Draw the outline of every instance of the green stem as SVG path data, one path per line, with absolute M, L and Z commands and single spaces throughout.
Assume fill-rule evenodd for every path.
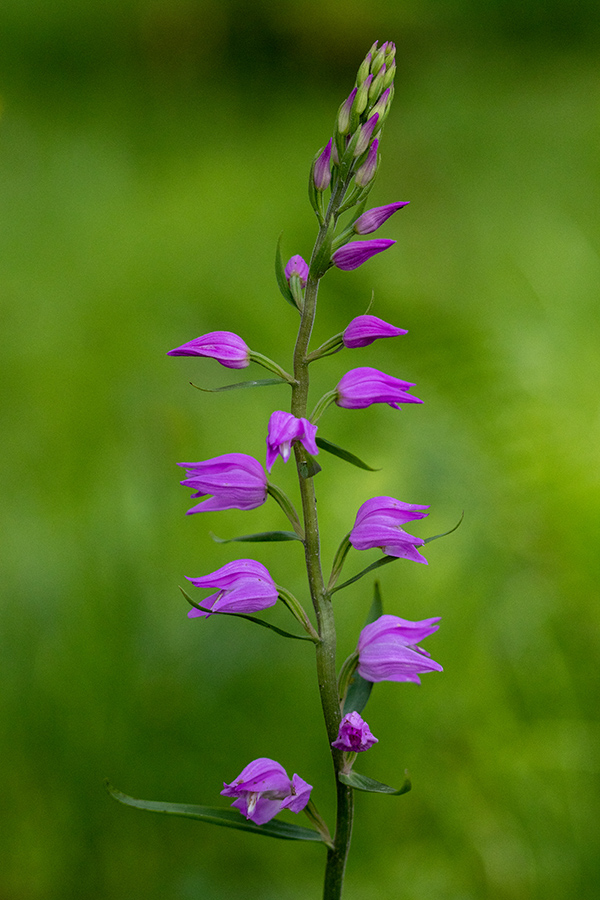
M 315 647 L 319 690 L 329 744 L 337 738 L 341 717 L 337 688 L 336 661 L 336 632 L 331 597 L 325 586 L 321 564 L 319 530 L 313 477 L 303 477 L 301 467 L 304 461 L 302 449 L 297 442 L 294 446 L 303 513 L 305 558 L 310 593 L 315 611 L 320 642 Z M 338 780 L 338 774 L 344 766 L 343 753 L 330 747 L 336 785 L 337 803 L 336 828 L 332 846 L 328 847 L 323 900 L 340 900 L 342 892 L 344 874 L 351 838 L 353 815 L 353 790 Z M 294 353 L 294 383 L 292 387 L 292 413 L 296 418 L 307 417 L 309 381 L 309 368 L 308 349 L 316 312 L 319 279 L 310 273 L 307 281 L 299 330 Z M 338 181 L 316 240 L 310 267 L 321 251 L 331 223 L 336 217 L 349 181 L 349 177 Z

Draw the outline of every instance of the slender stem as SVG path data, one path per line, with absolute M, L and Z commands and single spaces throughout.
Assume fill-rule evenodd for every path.
M 329 744 L 337 738 L 341 717 L 337 686 L 336 663 L 336 632 L 331 597 L 325 586 L 321 564 L 319 530 L 313 477 L 302 477 L 302 468 L 306 461 L 303 448 L 298 442 L 294 446 L 302 504 L 305 556 L 309 587 L 315 611 L 320 642 L 316 646 L 316 659 L 319 690 Z M 351 839 L 353 812 L 353 789 L 340 782 L 337 777 L 343 766 L 343 753 L 330 747 L 336 784 L 337 804 L 336 828 L 332 846 L 328 850 L 324 884 L 324 900 L 340 900 L 342 892 L 344 872 Z M 307 281 L 299 330 L 294 353 L 294 383 L 292 387 L 292 414 L 299 418 L 307 416 L 309 377 L 308 347 L 315 319 L 319 280 L 310 274 Z M 347 180 L 340 179 L 331 197 L 325 217 L 318 234 L 313 251 L 312 260 L 316 258 L 325 240 L 331 219 L 336 217 L 347 187 Z

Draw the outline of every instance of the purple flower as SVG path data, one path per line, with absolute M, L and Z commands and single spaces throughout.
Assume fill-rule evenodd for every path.
M 246 367 L 250 364 L 249 349 L 243 340 L 236 334 L 226 331 L 218 331 L 205 334 L 183 345 L 168 352 L 169 356 L 196 356 L 213 358 L 226 367 L 237 369 Z
M 361 717 L 358 712 L 354 711 L 343 717 L 340 726 L 337 739 L 332 744 L 333 747 L 343 751 L 356 753 L 366 751 L 379 741 L 371 733 L 368 725 Z
M 315 441 L 317 427 L 304 418 L 296 418 L 292 414 L 282 411 L 274 411 L 271 416 L 268 424 L 267 445 L 267 469 L 269 473 L 278 455 L 282 456 L 283 461 L 287 462 L 290 456 L 292 443 L 299 440 L 311 455 L 317 455 L 319 451 Z
M 267 496 L 267 479 L 261 464 L 251 456 L 240 453 L 231 453 L 195 463 L 178 463 L 187 470 L 187 478 L 180 483 L 197 491 L 191 497 L 201 497 L 209 494 L 214 496 L 190 509 L 187 514 L 208 511 L 224 510 L 233 508 L 248 510 L 263 505 Z
M 393 326 L 374 316 L 368 315 L 363 315 L 355 318 L 351 321 L 343 333 L 343 342 L 346 348 L 356 348 L 368 346 L 378 339 L 388 337 L 396 336 L 408 333 L 407 330 Z
M 187 578 L 194 586 L 202 588 L 218 588 L 218 593 L 204 599 L 199 605 L 210 611 L 206 613 L 193 607 L 187 617 L 206 617 L 216 612 L 239 613 L 247 613 L 256 612 L 274 605 L 278 598 L 278 592 L 274 582 L 265 566 L 258 562 L 250 559 L 241 559 L 229 563 L 214 572 L 199 578 Z
M 361 242 L 350 242 L 341 247 L 332 254 L 332 261 L 335 266 L 342 270 L 347 271 L 352 270 L 357 268 L 373 256 L 387 249 L 396 243 L 394 240 L 384 239 L 375 239 Z
M 423 401 L 411 395 L 407 389 L 415 385 L 390 376 L 374 368 L 366 367 L 361 367 L 349 371 L 342 378 L 337 386 L 337 405 L 345 408 L 356 409 L 366 408 L 374 403 L 386 403 L 392 407 L 398 409 L 400 403 L 422 403 Z
M 330 166 L 332 147 L 332 140 L 331 138 L 325 148 L 315 162 L 313 172 L 313 177 L 315 188 L 320 191 L 324 191 L 329 186 L 331 179 L 331 171 Z
M 433 634 L 438 628 L 439 617 L 413 622 L 391 615 L 383 615 L 374 622 L 366 626 L 361 632 L 358 643 L 359 662 L 357 671 L 360 676 L 369 682 L 378 682 L 386 680 L 403 682 L 408 681 L 420 684 L 419 674 L 434 671 L 443 671 L 442 665 L 432 660 L 426 650 L 418 646 L 418 642 Z
M 347 134 L 350 128 L 350 116 L 352 108 L 358 89 L 356 86 L 341 106 L 338 113 L 338 119 L 337 124 L 338 132 L 343 135 Z
M 296 813 L 302 811 L 309 801 L 312 787 L 296 774 L 290 780 L 284 768 L 277 762 L 268 758 L 259 758 L 250 763 L 231 784 L 224 783 L 224 788 L 221 792 L 222 796 L 238 798 L 232 804 L 248 819 L 259 825 L 268 822 L 285 807 Z
M 362 214 L 356 221 L 353 226 L 354 230 L 357 234 L 368 234 L 375 231 L 390 217 L 399 209 L 409 204 L 410 201 L 397 202 L 371 209 Z
M 380 116 L 376 113 L 369 118 L 360 128 L 358 138 L 354 148 L 354 157 L 358 158 L 366 151 L 369 146 L 373 132 Z
M 285 268 L 284 273 L 288 283 L 293 275 L 300 277 L 301 287 L 305 287 L 309 272 L 309 266 L 300 255 L 295 255 L 290 258 Z
M 401 526 L 411 521 L 421 519 L 429 514 L 423 511 L 430 507 L 406 503 L 387 496 L 380 496 L 366 501 L 358 510 L 354 526 L 350 534 L 350 542 L 355 549 L 360 550 L 379 548 L 387 555 L 407 559 L 426 564 L 427 560 L 417 551 L 417 547 L 425 544 L 424 540 L 406 533 Z
M 366 187 L 371 181 L 375 175 L 377 170 L 377 156 L 379 139 L 375 138 L 369 148 L 366 160 L 358 169 L 355 174 L 355 183 L 360 187 Z

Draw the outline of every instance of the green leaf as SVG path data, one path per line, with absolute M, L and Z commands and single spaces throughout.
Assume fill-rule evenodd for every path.
M 248 620 L 274 631 L 280 635 L 288 638 L 307 641 L 313 640 L 306 635 L 297 635 L 286 631 L 277 627 L 266 621 L 247 614 L 217 611 L 211 613 L 211 615 L 230 616 Z M 193 600 L 181 586 L 178 587 L 186 600 L 191 606 L 204 612 L 210 612 Z
M 277 282 L 281 293 L 285 300 L 297 310 L 298 308 L 290 289 L 285 273 L 285 269 L 282 258 L 281 247 L 282 235 L 280 235 L 277 244 L 275 260 L 275 270 Z
M 156 801 L 147 801 L 135 799 L 119 791 L 106 781 L 106 787 L 110 795 L 119 802 L 128 806 L 159 813 L 195 819 L 216 825 L 247 831 L 266 836 L 287 840 L 297 840 L 322 842 L 322 837 L 318 832 L 312 829 L 285 822 L 272 820 L 264 825 L 257 825 L 243 817 L 236 809 L 226 808 L 215 808 L 204 806 L 171 803 Z
M 222 386 L 212 389 L 200 386 L 192 382 L 189 383 L 195 388 L 203 392 L 220 392 L 232 390 L 280 384 L 285 384 L 289 383 L 285 379 L 277 378 L 270 378 L 251 381 L 240 382 Z
M 338 776 L 339 781 L 350 786 L 355 789 L 366 792 L 382 793 L 390 795 L 401 795 L 410 791 L 412 786 L 410 780 L 407 776 L 401 788 L 397 789 L 355 772 L 351 771 L 349 774 L 339 773 Z
M 400 557 L 390 556 L 386 555 L 370 565 L 356 575 L 339 585 L 338 585 L 331 589 L 330 593 L 332 594 L 356 582 L 370 572 L 380 567 L 396 561 Z
M 463 511 L 459 520 L 457 524 L 453 528 L 448 531 L 444 533 L 429 537 L 424 540 L 425 545 L 426 544 L 432 541 L 448 535 L 452 533 L 459 528 L 464 518 L 464 511 Z
M 374 597 L 365 622 L 365 626 L 371 624 L 383 615 L 383 606 L 380 585 L 379 581 L 377 579 L 374 583 Z
M 350 452 L 327 440 L 321 437 L 316 437 L 317 446 L 321 449 L 333 455 L 346 461 L 359 468 L 370 471 L 380 471 L 380 469 L 373 468 L 363 461 L 358 457 Z
M 264 532 L 240 536 L 228 539 L 221 539 L 210 531 L 210 535 L 214 542 L 222 544 L 233 542 L 279 542 L 296 540 L 300 540 L 299 536 L 293 532 L 285 531 L 269 531 Z
M 373 687 L 373 683 L 365 680 L 355 671 L 351 678 L 350 682 L 344 703 L 343 712 L 344 716 L 351 712 L 355 711 L 361 713 L 364 709 L 369 699 Z

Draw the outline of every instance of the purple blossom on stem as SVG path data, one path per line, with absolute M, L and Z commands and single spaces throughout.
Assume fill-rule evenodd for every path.
M 292 443 L 299 440 L 310 455 L 317 455 L 319 451 L 315 441 L 317 426 L 312 424 L 307 418 L 296 418 L 292 414 L 282 411 L 274 411 L 271 416 L 268 424 L 267 445 L 267 469 L 269 473 L 278 455 L 282 457 L 283 461 L 287 462 L 290 456 Z
M 368 149 L 374 130 L 380 116 L 376 113 L 369 118 L 360 128 L 359 136 L 354 147 L 354 157 L 358 158 Z
M 187 578 L 194 586 L 201 588 L 215 588 L 219 591 L 199 603 L 207 612 L 192 608 L 188 614 L 190 618 L 207 617 L 216 612 L 227 613 L 248 613 L 257 612 L 274 605 L 278 598 L 278 591 L 273 580 L 265 566 L 255 560 L 241 559 L 228 563 L 214 572 L 199 578 Z
M 341 247 L 333 253 L 331 258 L 334 265 L 338 268 L 345 271 L 349 271 L 357 268 L 373 256 L 387 249 L 397 243 L 393 240 L 387 239 L 375 239 L 361 242 L 350 242 Z
M 355 232 L 362 235 L 374 232 L 398 210 L 408 205 L 410 201 L 402 201 L 371 209 L 362 214 L 355 222 L 353 226 Z
M 362 550 L 377 548 L 382 550 L 386 555 L 408 559 L 427 565 L 427 561 L 416 548 L 425 544 L 424 540 L 407 533 L 401 526 L 409 522 L 423 518 L 428 515 L 427 506 L 405 503 L 388 496 L 380 496 L 366 501 L 358 510 L 354 526 L 350 534 L 350 542 L 355 549 Z
M 396 327 L 374 316 L 368 315 L 363 315 L 355 318 L 351 321 L 343 333 L 343 342 L 346 348 L 358 348 L 368 346 L 378 339 L 406 334 L 407 330 Z
M 296 813 L 302 811 L 309 801 L 312 787 L 296 774 L 290 780 L 284 768 L 277 762 L 268 758 L 259 758 L 248 764 L 236 779 L 230 784 L 225 783 L 220 795 L 237 798 L 232 804 L 248 819 L 259 825 L 267 823 L 285 807 Z
M 248 510 L 263 505 L 267 496 L 267 479 L 261 464 L 251 456 L 240 453 L 231 453 L 195 463 L 179 463 L 180 466 L 186 468 L 188 477 L 180 483 L 197 491 L 191 497 L 213 496 L 187 511 L 187 515 L 199 512 L 223 510 L 234 508 Z
M 345 715 L 342 720 L 339 729 L 337 739 L 332 742 L 331 746 L 337 749 L 348 752 L 356 753 L 365 751 L 371 748 L 378 740 L 371 732 L 367 723 L 363 720 L 358 712 L 354 711 Z
M 289 283 L 292 276 L 298 276 L 300 280 L 302 289 L 306 286 L 307 279 L 309 274 L 309 267 L 301 255 L 295 255 L 291 257 L 286 266 L 284 272 L 286 278 Z
M 397 410 L 400 403 L 422 403 L 423 401 L 411 395 L 407 390 L 415 385 L 393 377 L 374 368 L 368 367 L 361 367 L 349 371 L 342 378 L 337 386 L 337 396 L 335 401 L 338 406 L 351 409 L 363 409 L 374 403 L 386 403 Z
M 377 137 L 371 144 L 365 161 L 357 170 L 355 174 L 355 183 L 360 187 L 366 187 L 372 180 L 377 170 L 377 156 L 379 141 Z
M 250 350 L 242 339 L 236 334 L 226 331 L 217 331 L 205 334 L 168 352 L 169 356 L 196 356 L 213 358 L 226 367 L 237 369 L 248 367 L 250 361 Z
M 341 106 L 338 113 L 337 127 L 340 134 L 344 135 L 348 133 L 350 125 L 350 116 L 352 108 L 358 89 L 356 86 Z
M 332 139 L 330 139 L 327 145 L 314 164 L 313 177 L 315 188 L 320 191 L 326 190 L 331 181 L 331 168 L 330 168 L 332 148 Z
M 374 622 L 366 626 L 361 632 L 358 643 L 359 660 L 358 665 L 358 674 L 369 682 L 391 681 L 420 683 L 419 674 L 434 671 L 443 671 L 442 666 L 430 658 L 430 654 L 418 645 L 420 641 L 434 633 L 438 628 L 439 617 L 413 622 L 391 615 L 383 615 Z

